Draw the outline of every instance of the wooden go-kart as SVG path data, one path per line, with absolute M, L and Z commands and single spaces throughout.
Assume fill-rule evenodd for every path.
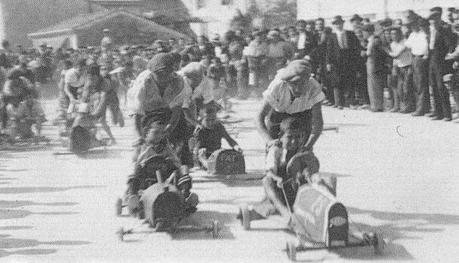
M 211 153 L 213 154 L 209 157 L 208 164 L 208 173 L 214 175 L 235 175 L 246 174 L 245 167 L 245 162 L 243 154 L 241 152 L 231 149 L 221 149 Z
M 134 227 L 127 229 L 121 227 L 117 233 L 120 240 L 123 241 L 125 235 L 134 233 L 136 228 L 146 223 L 153 228 L 154 232 L 166 231 L 170 233 L 175 233 L 178 231 L 205 231 L 211 233 L 213 238 L 218 237 L 221 226 L 218 221 L 213 221 L 207 226 L 179 225 L 181 221 L 195 212 L 195 209 L 188 209 L 184 195 L 176 186 L 175 167 L 163 157 L 157 156 L 148 160 L 143 167 L 136 171 L 141 173 L 141 189 L 137 195 L 132 195 L 125 198 L 119 198 L 116 203 L 116 215 L 121 217 L 124 207 L 128 208 L 129 214 L 141 220 L 140 224 Z M 166 173 L 170 177 L 163 177 Z M 196 204 L 198 201 L 195 194 Z
M 37 135 L 38 133 L 33 131 L 31 126 L 37 121 L 37 118 L 24 118 L 19 121 L 12 117 L 9 122 L 10 126 L 9 128 L 9 132 L 0 134 L 0 150 L 12 150 L 24 148 L 28 149 L 32 148 L 36 146 L 50 145 L 51 140 L 45 136 Z M 25 133 L 23 132 L 29 130 Z
M 61 155 L 70 154 L 83 155 L 88 153 L 91 149 L 98 148 L 102 148 L 105 150 L 109 143 L 109 139 L 102 138 L 98 139 L 98 132 L 99 128 L 96 126 L 94 118 L 89 113 L 83 112 L 77 112 L 75 116 L 67 120 L 63 120 L 58 123 L 59 129 L 59 139 L 63 147 L 69 151 L 67 152 L 58 152 L 54 155 Z
M 358 231 L 350 232 L 348 214 L 345 206 L 336 199 L 336 178 L 320 178 L 320 174 L 315 174 L 315 180 L 310 180 L 305 184 L 299 187 L 293 206 L 289 204 L 284 187 L 281 188 L 285 202 L 290 212 L 290 217 L 288 225 L 288 229 L 294 233 L 297 240 L 294 242 L 287 242 L 286 247 L 287 256 L 290 260 L 295 261 L 297 252 L 321 249 L 334 249 L 354 247 L 373 246 L 375 254 L 381 254 L 384 249 L 385 243 L 381 235 L 372 232 L 368 233 Z M 295 176 L 298 172 L 302 173 L 308 158 L 306 153 L 301 153 L 294 156 L 287 165 L 287 173 Z M 251 212 L 247 205 L 242 205 L 239 212 L 241 224 L 245 230 L 250 230 L 251 226 L 251 217 Z M 275 215 L 269 217 L 276 217 L 280 220 L 280 216 Z M 289 179 L 284 185 L 291 182 Z

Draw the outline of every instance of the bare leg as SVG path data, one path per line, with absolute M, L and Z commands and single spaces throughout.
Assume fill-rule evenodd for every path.
M 110 138 L 112 144 L 115 144 L 116 142 L 115 138 L 114 137 L 108 124 L 107 123 L 105 118 L 102 118 L 101 117 L 100 122 L 102 126 L 102 127 L 107 134 Z

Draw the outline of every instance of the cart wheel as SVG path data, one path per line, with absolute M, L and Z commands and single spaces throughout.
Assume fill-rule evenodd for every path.
M 297 247 L 292 241 L 286 243 L 286 252 L 289 260 L 294 261 L 296 261 L 296 257 Z
M 216 220 L 212 222 L 212 236 L 215 240 L 216 239 L 219 237 L 220 226 L 220 222 L 217 220 Z
M 251 226 L 250 225 L 250 214 L 247 205 L 242 205 L 240 208 L 240 212 L 241 218 L 240 217 L 241 226 L 242 224 L 244 230 L 250 230 Z
M 138 211 L 140 201 L 139 200 L 138 196 L 134 195 L 133 195 L 129 197 L 128 196 L 127 204 L 129 212 L 129 213 L 131 216 L 135 216 L 137 209 Z
M 122 199 L 120 198 L 118 198 L 116 204 L 116 216 L 121 216 L 122 212 Z
M 374 251 L 376 255 L 382 255 L 384 251 L 386 245 L 384 240 L 381 234 L 378 234 L 374 233 L 373 236 L 373 243 Z
M 117 232 L 118 237 L 121 242 L 125 241 L 124 240 L 124 236 L 125 232 L 122 226 Z

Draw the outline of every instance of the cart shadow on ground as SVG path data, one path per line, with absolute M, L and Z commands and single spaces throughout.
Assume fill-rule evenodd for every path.
M 46 246 L 47 245 L 55 247 L 56 246 L 74 246 L 87 245 L 91 243 L 87 241 L 59 240 L 55 241 L 44 242 L 33 239 L 27 239 L 13 238 L 8 235 L 0 235 L 0 258 L 9 256 L 14 255 L 44 255 L 56 253 L 58 249 L 50 249 L 34 248 L 42 245 Z
M 91 242 L 83 241 L 63 240 L 42 242 L 34 239 L 13 238 L 10 234 L 2 234 L 0 237 L 0 258 L 15 255 L 44 255 L 56 253 L 58 249 L 50 249 L 34 248 L 42 245 L 46 246 L 47 245 L 55 247 L 58 246 L 66 246 L 87 245 Z M 79 214 L 76 212 L 51 211 L 47 212 L 34 212 L 24 209 L 24 207 L 31 206 L 42 206 L 63 207 L 74 206 L 78 204 L 74 202 L 53 202 L 51 203 L 37 202 L 25 200 L 20 200 L 8 201 L 2 200 L 0 203 L 0 220 L 17 219 L 25 218 L 30 215 L 47 216 L 53 216 L 70 215 Z M 7 231 L 28 230 L 33 229 L 33 226 L 17 225 L 0 226 L 0 231 L 4 233 Z
M 181 221 L 180 225 L 185 226 L 191 226 L 202 227 L 211 226 L 213 221 L 218 221 L 220 227 L 218 237 L 216 238 L 213 237 L 211 232 L 201 231 L 181 231 L 179 230 L 175 233 L 171 234 L 171 238 L 175 240 L 210 240 L 214 239 L 221 240 L 231 240 L 236 238 L 231 231 L 228 224 L 233 223 L 233 218 L 236 218 L 236 214 L 229 213 L 225 213 L 213 211 L 205 211 L 207 210 L 199 211 L 186 218 Z
M 396 241 L 403 240 L 412 240 L 423 239 L 430 233 L 441 232 L 445 230 L 440 226 L 451 225 L 459 225 L 459 215 L 436 214 L 414 213 L 404 213 L 367 210 L 349 207 L 348 209 L 351 219 L 353 215 L 365 214 L 370 216 L 375 219 L 386 221 L 383 224 L 375 226 L 355 222 L 350 225 L 362 231 L 376 231 L 382 234 L 386 242 L 386 247 L 383 255 L 379 256 L 373 255 L 372 251 L 364 248 L 336 250 L 336 253 L 343 258 L 365 260 L 386 260 L 390 261 L 401 260 L 411 260 L 415 259 L 403 246 Z

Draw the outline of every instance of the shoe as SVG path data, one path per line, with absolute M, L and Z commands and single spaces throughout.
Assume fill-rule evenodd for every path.
M 397 108 L 392 108 L 390 111 L 390 112 L 395 113 L 401 111 Z
M 424 113 L 420 112 L 415 112 L 411 114 L 413 115 L 411 116 L 415 117 L 424 116 Z
M 407 114 L 412 112 L 414 111 L 406 109 L 401 111 L 400 112 L 400 113 L 405 114 Z
M 452 118 L 450 117 L 447 117 L 443 118 L 443 121 L 448 121 L 446 122 L 452 121 Z
M 437 116 L 437 113 L 433 112 L 432 113 L 428 113 L 424 115 L 428 117 L 433 117 Z
M 362 110 L 366 110 L 370 108 L 370 105 L 368 104 L 364 104 L 357 109 Z
M 339 111 L 340 110 L 343 110 L 343 106 L 338 106 Z
M 336 105 L 331 106 L 334 108 L 338 108 L 340 106 Z
M 442 120 L 443 118 L 443 117 L 435 115 L 435 116 L 430 119 L 432 120 Z

